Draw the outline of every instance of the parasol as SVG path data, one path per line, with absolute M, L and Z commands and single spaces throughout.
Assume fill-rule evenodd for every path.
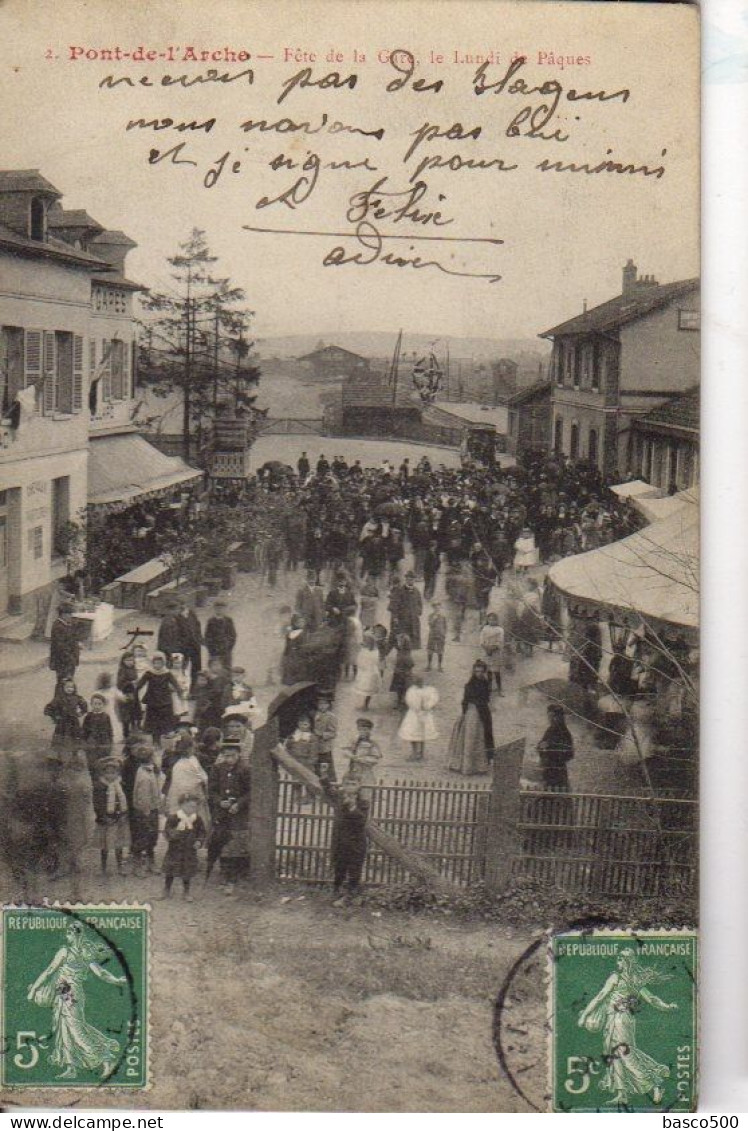
M 314 710 L 319 686 L 317 682 L 303 681 L 282 688 L 274 698 L 267 709 L 267 722 L 277 716 L 279 735 L 282 740 L 295 730 L 299 716 Z

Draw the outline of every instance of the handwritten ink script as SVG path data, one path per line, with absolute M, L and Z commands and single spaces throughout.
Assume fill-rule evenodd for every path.
M 157 177 L 180 178 L 201 193 L 225 194 L 233 209 L 240 198 L 237 227 L 249 236 L 293 239 L 316 255 L 325 268 L 387 267 L 417 273 L 425 272 L 495 284 L 504 276 L 503 254 L 512 243 L 513 232 L 502 230 L 502 198 L 526 192 L 535 179 L 540 192 L 568 193 L 569 187 L 603 177 L 654 190 L 667 173 L 668 145 L 642 129 L 636 151 L 631 151 L 632 125 L 646 116 L 646 108 L 625 82 L 586 83 L 591 58 L 582 54 L 564 60 L 546 52 L 526 55 L 496 51 L 471 66 L 467 55 L 450 59 L 433 52 L 424 64 L 407 48 L 377 53 L 370 64 L 364 51 L 354 51 L 346 66 L 342 52 L 331 51 L 320 63 L 318 53 L 289 49 L 272 65 L 244 50 L 222 59 L 208 53 L 215 67 L 160 70 L 161 59 L 175 60 L 173 47 L 170 55 L 152 50 L 140 57 L 131 51 L 128 65 L 96 79 L 99 98 L 125 102 L 120 128 L 132 146 L 133 160 L 152 169 Z M 152 70 L 139 71 L 144 60 L 160 64 Z M 87 58 L 83 47 L 73 49 L 77 60 Z M 630 151 L 617 150 L 618 133 Z M 132 114 L 133 92 L 141 112 Z M 549 61 L 558 63 L 549 78 Z

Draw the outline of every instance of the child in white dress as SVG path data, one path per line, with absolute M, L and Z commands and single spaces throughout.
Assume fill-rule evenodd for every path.
M 410 742 L 412 751 L 409 761 L 422 761 L 425 755 L 425 743 L 438 738 L 438 731 L 434 720 L 433 713 L 440 699 L 435 688 L 424 685 L 422 677 L 415 677 L 411 685 L 405 692 L 405 702 L 407 710 L 397 734 L 401 739 Z

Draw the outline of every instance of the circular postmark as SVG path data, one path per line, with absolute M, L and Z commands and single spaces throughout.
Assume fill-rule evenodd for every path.
M 548 1111 L 550 1103 L 549 1057 L 551 1021 L 548 1002 L 549 966 L 549 941 L 552 935 L 569 931 L 590 932 L 611 926 L 604 917 L 586 916 L 553 926 L 533 940 L 518 957 L 509 970 L 495 1000 L 493 1014 L 493 1042 L 500 1067 L 515 1092 L 534 1111 Z

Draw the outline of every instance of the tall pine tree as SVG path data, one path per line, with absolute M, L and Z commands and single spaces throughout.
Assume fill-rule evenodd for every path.
M 197 435 L 199 450 L 206 428 L 210 429 L 217 414 L 227 405 L 232 411 L 251 415 L 256 396 L 252 391 L 259 381 L 260 371 L 253 359 L 249 329 L 253 313 L 244 306 L 246 295 L 242 288 L 233 285 L 228 278 L 214 276 L 213 269 L 218 260 L 209 250 L 204 231 L 195 228 L 187 240 L 180 244 L 176 254 L 168 258 L 174 286 L 163 291 L 151 290 L 143 301 L 145 313 L 138 368 L 139 381 L 164 397 L 177 390 L 182 397 L 182 434 L 184 459 L 191 458 L 193 430 Z

